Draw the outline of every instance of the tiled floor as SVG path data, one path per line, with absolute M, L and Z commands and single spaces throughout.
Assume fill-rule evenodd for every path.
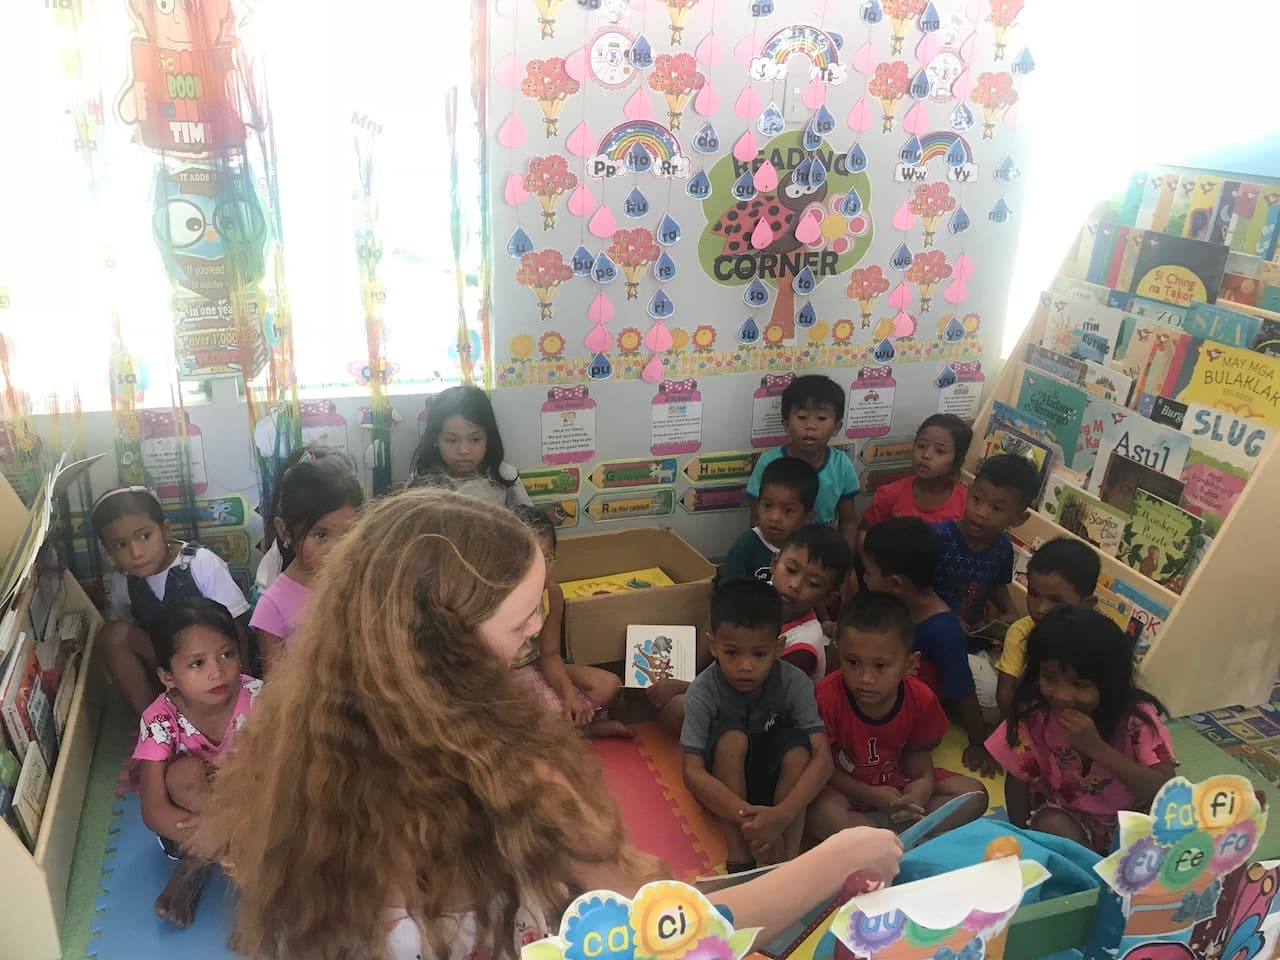
M 1275 786 L 1280 784 L 1280 684 L 1278 684 L 1269 703 L 1247 708 L 1237 707 L 1193 715 L 1187 718 L 1207 740 L 1247 765 Z

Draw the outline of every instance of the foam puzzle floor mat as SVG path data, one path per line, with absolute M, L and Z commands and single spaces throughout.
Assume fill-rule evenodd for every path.
M 120 796 L 111 824 L 101 882 L 102 894 L 97 898 L 86 955 L 101 960 L 137 960 L 141 958 L 181 957 L 185 960 L 231 960 L 237 956 L 227 945 L 234 920 L 234 899 L 225 876 L 215 870 L 203 890 L 193 924 L 182 931 L 154 914 L 154 901 L 172 873 L 173 862 L 163 853 L 154 834 L 143 824 L 138 794 L 130 792 Z
M 1273 785 L 1280 786 L 1280 685 L 1276 685 L 1270 702 L 1253 707 L 1234 707 L 1188 716 L 1188 720 L 1204 738 L 1243 763 Z

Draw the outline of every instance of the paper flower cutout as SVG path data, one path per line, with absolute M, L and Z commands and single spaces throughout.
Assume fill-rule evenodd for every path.
M 664 96 L 668 109 L 669 128 L 673 130 L 680 129 L 684 109 L 691 97 L 705 85 L 707 79 L 697 68 L 697 62 L 691 54 L 660 54 L 655 60 L 653 69 L 648 78 L 649 87 Z
M 674 45 L 681 45 L 683 36 L 684 26 L 691 11 L 700 0 L 666 0 L 665 4 L 670 20 L 669 36 L 670 42 Z
M 863 329 L 869 327 L 872 319 L 872 310 L 878 298 L 889 290 L 891 284 L 878 264 L 851 271 L 846 292 L 847 296 L 859 304 Z
M 915 190 L 914 195 L 907 205 L 909 212 L 920 217 L 924 230 L 923 240 L 926 247 L 932 246 L 936 233 L 936 224 L 943 215 L 955 209 L 957 202 L 951 194 L 949 185 L 945 181 L 918 185 Z
M 900 100 L 907 90 L 910 82 L 908 65 L 902 60 L 877 63 L 873 76 L 868 85 L 868 92 L 879 99 L 882 109 L 882 132 L 889 132 L 893 130 L 896 110 Z
M 550 319 L 554 313 L 552 301 L 559 285 L 572 277 L 572 270 L 559 251 L 552 249 L 541 251 L 532 251 L 523 255 L 516 276 L 517 283 L 523 286 L 530 287 L 538 298 L 541 320 L 545 321 Z
M 672 340 L 671 351 L 678 351 L 683 349 L 688 346 L 690 340 L 688 332 L 682 328 L 676 327 L 669 330 Z
M 566 158 L 560 155 L 550 155 L 541 157 L 534 157 L 529 162 L 528 172 L 522 183 L 524 190 L 536 198 L 542 210 L 544 230 L 554 228 L 556 221 L 556 209 L 562 196 L 567 192 L 574 190 L 579 185 L 579 177 L 568 169 Z
M 928 312 L 931 301 L 931 295 L 936 283 L 951 276 L 953 271 L 952 266 L 946 262 L 946 255 L 944 251 L 935 249 L 923 252 L 916 256 L 911 266 L 905 274 L 906 279 L 916 285 L 920 295 L 920 312 Z
M 535 342 L 533 337 L 529 334 L 521 333 L 512 337 L 509 343 L 509 352 L 513 358 L 522 359 L 526 359 L 531 356 L 535 347 Z
M 629 300 L 638 298 L 638 284 L 640 277 L 652 262 L 658 258 L 661 252 L 651 230 L 644 228 L 637 228 L 628 230 L 619 230 L 614 234 L 612 243 L 606 252 L 609 258 L 621 268 L 626 279 L 626 298 Z
M 1000 60 L 1004 58 L 1007 44 L 1008 33 L 1014 24 L 1024 5 L 1024 0 L 990 0 L 990 12 L 985 21 L 993 25 L 996 40 L 993 59 Z
M 641 331 L 634 327 L 625 327 L 618 335 L 617 341 L 619 350 L 625 354 L 631 354 L 639 351 L 643 343 L 643 335 Z
M 778 346 L 782 344 L 786 335 L 784 328 L 778 322 L 774 321 L 767 324 L 763 332 L 763 338 L 766 346 Z
M 564 57 L 554 57 L 543 60 L 532 59 L 526 63 L 526 76 L 521 85 L 521 91 L 526 97 L 536 100 L 543 112 L 546 137 L 558 136 L 558 117 L 568 96 L 577 93 L 581 87 L 581 83 L 567 73 Z
M 693 336 L 693 343 L 695 350 L 702 351 L 708 351 L 712 349 L 715 343 L 716 337 L 716 331 L 714 327 L 709 325 L 700 325 L 695 330 Z
M 981 107 L 984 115 L 983 139 L 993 139 L 995 124 L 1008 107 L 1017 102 L 1019 93 L 1013 88 L 1013 76 L 1009 73 L 999 73 L 983 72 L 980 76 L 969 98 L 971 102 Z
M 865 210 L 854 216 L 846 216 L 839 211 L 845 195 L 839 194 L 828 201 L 826 207 L 815 204 L 805 211 L 801 221 L 808 219 L 818 226 L 815 234 L 805 245 L 812 250 L 828 249 L 839 255 L 847 253 L 853 247 L 853 240 L 868 233 L 871 225 L 870 214 Z M 803 231 L 797 230 L 796 235 L 799 240 Z
M 827 338 L 829 331 L 829 327 L 826 321 L 818 320 L 807 331 L 807 338 L 809 343 L 819 343 L 823 341 Z
M 907 24 L 919 17 L 926 7 L 928 0 L 884 0 L 883 5 L 884 13 L 890 18 L 893 30 L 891 49 L 891 54 L 898 54 L 902 52 Z
M 710 932 L 711 919 L 694 890 L 682 884 L 647 884 L 632 903 L 631 922 L 635 935 L 637 952 L 661 960 L 679 960 L 688 950 Z M 674 935 L 662 929 L 660 919 L 677 914 L 682 915 L 687 924 L 682 933 Z
M 564 952 L 565 960 L 590 960 L 596 956 L 596 952 L 588 952 L 589 941 L 606 938 L 609 932 L 620 927 L 626 928 L 629 918 L 629 905 L 623 900 L 595 896 L 579 906 L 576 914 L 567 920 L 562 936 L 567 948 Z
M 538 340 L 538 350 L 545 359 L 557 358 L 563 355 L 566 345 L 563 335 L 556 331 L 546 331 Z
M 854 325 L 852 321 L 848 319 L 842 319 L 835 321 L 832 330 L 832 337 L 835 342 L 846 342 L 852 338 L 854 331 Z

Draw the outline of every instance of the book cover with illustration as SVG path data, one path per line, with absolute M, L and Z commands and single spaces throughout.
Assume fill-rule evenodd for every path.
M 1056 295 L 1073 300 L 1102 306 L 1106 305 L 1110 289 L 1104 285 L 1094 284 L 1085 280 L 1059 275 L 1054 277 L 1048 296 Z
M 1131 621 L 1132 609 L 1132 604 L 1106 587 L 1100 585 L 1095 588 L 1095 609 L 1106 616 L 1122 629 L 1127 631 Z
M 1184 488 L 1180 502 L 1183 509 L 1203 518 L 1208 533 L 1215 535 L 1247 483 L 1249 475 L 1247 471 L 1192 447 L 1182 474 Z
M 1128 405 L 1133 387 L 1133 379 L 1125 374 L 1103 363 L 1086 361 L 1086 371 L 1083 386 L 1092 396 L 1121 405 Z
M 1241 349 L 1251 349 L 1263 321 L 1259 317 L 1229 309 L 1219 304 L 1209 304 L 1196 300 L 1190 304 L 1184 322 L 1184 332 L 1201 339 L 1210 340 Z
M 1099 581 L 1099 586 L 1105 585 L 1116 595 L 1128 601 L 1131 607 L 1130 621 L 1125 633 L 1135 642 L 1135 658 L 1140 661 L 1156 638 L 1171 612 L 1171 608 L 1142 591 L 1130 581 L 1119 577 L 1114 578 L 1104 577 Z
M 1103 502 L 1064 480 L 1061 474 L 1052 471 L 1046 483 L 1041 511 L 1069 532 L 1089 542 L 1108 555 L 1114 556 L 1118 549 L 1129 517 L 1120 510 Z
M 1179 503 L 1185 486 L 1180 478 L 1166 475 L 1113 451 L 1104 465 L 1101 461 L 1095 468 L 1103 472 L 1098 496 L 1102 501 L 1120 510 L 1127 515 L 1133 511 L 1133 495 L 1138 489 L 1173 503 Z
M 1049 429 L 1044 420 L 998 400 L 993 402 L 985 436 L 986 446 L 990 446 L 991 436 L 996 429 L 1002 428 L 1023 434 L 1045 445 L 1052 451 L 1056 461 L 1060 463 L 1062 459 L 1062 451 L 1051 438 Z
M 1280 361 L 1260 353 L 1193 338 L 1188 348 L 1186 357 L 1173 376 L 1167 380 L 1162 394 L 1188 404 L 1197 403 L 1274 427 L 1280 426 Z
M 1048 297 L 1045 332 L 1041 340 L 1041 345 L 1062 354 L 1072 355 L 1077 343 L 1077 338 L 1092 337 L 1083 345 L 1095 348 L 1105 343 L 1104 356 L 1110 355 L 1119 339 L 1121 328 L 1126 315 L 1125 311 L 1102 305 L 1084 302 L 1067 297 L 1042 294 L 1042 299 Z
M 1041 345 L 1029 344 L 1027 351 L 1027 364 L 1071 384 L 1081 384 L 1087 375 L 1087 367 L 1084 361 Z
M 1111 482 L 1115 483 L 1114 466 L 1111 462 L 1113 454 L 1129 460 L 1176 480 L 1180 476 L 1190 448 L 1190 438 L 1179 431 L 1144 418 L 1135 412 L 1118 409 L 1107 419 L 1097 454 L 1095 465 L 1086 488 L 1089 493 L 1111 502 L 1103 493 L 1104 482 L 1111 473 Z
M 1138 490 L 1134 495 L 1134 510 L 1124 530 L 1117 556 L 1131 568 L 1176 592 L 1181 592 L 1190 561 L 1203 527 L 1201 519 L 1171 503 Z
M 1046 423 L 1051 439 L 1062 449 L 1064 465 L 1072 468 L 1082 423 L 1089 398 L 1083 390 L 1041 372 L 1023 369 L 1016 405 L 1019 409 L 1038 417 Z
M 627 627 L 625 670 L 625 685 L 630 688 L 647 688 L 663 680 L 672 679 L 692 682 L 696 672 L 696 654 L 697 630 L 694 626 L 674 625 L 633 625 Z
M 1164 393 L 1164 387 L 1173 380 L 1187 359 L 1189 350 L 1194 339 L 1182 331 L 1174 332 L 1156 329 L 1150 338 L 1145 358 L 1135 379 L 1131 400 L 1132 405 L 1136 408 L 1146 394 L 1152 397 L 1170 394 Z M 1139 359 L 1131 356 L 1133 360 Z
M 1011 428 L 999 427 L 989 433 L 985 454 L 986 458 L 998 455 L 1008 455 L 1017 456 L 1027 460 L 1036 466 L 1039 476 L 1039 490 L 1043 488 L 1046 476 L 1056 460 L 1055 449 L 1047 444 Z
M 1121 340 L 1110 362 L 1113 367 L 1132 379 L 1137 379 L 1144 369 L 1154 340 L 1157 335 L 1174 336 L 1181 332 L 1178 328 L 1158 320 L 1142 317 L 1130 316 L 1126 320 L 1121 333 Z
M 1080 474 L 1088 474 L 1094 467 L 1098 452 L 1107 423 L 1124 418 L 1128 412 L 1123 406 L 1090 394 L 1078 438 L 1072 469 Z
M 1247 420 L 1237 415 L 1199 403 L 1190 403 L 1185 406 L 1185 412 L 1180 429 L 1190 437 L 1191 447 L 1248 473 L 1252 472 L 1275 431 L 1270 427 L 1255 420 Z
M 1212 304 L 1216 299 L 1224 276 L 1229 248 L 1223 245 L 1147 231 L 1142 240 L 1141 247 L 1137 255 L 1131 283 L 1124 288 L 1138 296 L 1186 307 L 1193 299 Z

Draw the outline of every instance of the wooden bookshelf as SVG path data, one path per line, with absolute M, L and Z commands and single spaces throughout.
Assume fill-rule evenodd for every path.
M 63 571 L 62 613 L 82 613 L 86 620 L 87 636 L 76 676 L 76 684 L 58 758 L 51 777 L 50 791 L 33 852 L 29 851 L 15 831 L 0 823 L 0 956 L 8 960 L 58 960 L 62 953 L 59 934 L 65 910 L 66 891 L 103 698 L 103 675 L 93 640 L 103 620 L 71 573 Z M 7 553 L 22 529 L 28 511 L 6 480 L 0 476 L 0 555 Z M 23 617 L 32 592 L 27 588 L 19 601 L 19 615 Z
M 1212 544 L 1179 595 L 1112 557 L 1099 553 L 1103 576 L 1128 582 L 1144 594 L 1170 607 L 1170 614 L 1139 666 L 1139 682 L 1162 700 L 1174 716 L 1269 701 L 1280 664 L 1280 581 L 1277 577 L 1277 548 L 1280 544 L 1280 443 L 1269 445 Z M 975 438 L 964 467 L 971 477 L 984 451 L 976 440 L 984 436 L 994 401 L 1015 404 L 1028 344 L 1039 343 L 1044 334 L 1045 319 L 1039 312 L 1030 322 L 987 395 L 974 425 Z M 1026 523 L 1010 531 L 1031 548 L 1050 538 L 1073 535 L 1044 515 L 1033 511 Z M 1224 301 L 1224 307 L 1280 320 L 1276 314 Z M 1015 600 L 1025 602 L 1025 591 L 1015 591 Z

